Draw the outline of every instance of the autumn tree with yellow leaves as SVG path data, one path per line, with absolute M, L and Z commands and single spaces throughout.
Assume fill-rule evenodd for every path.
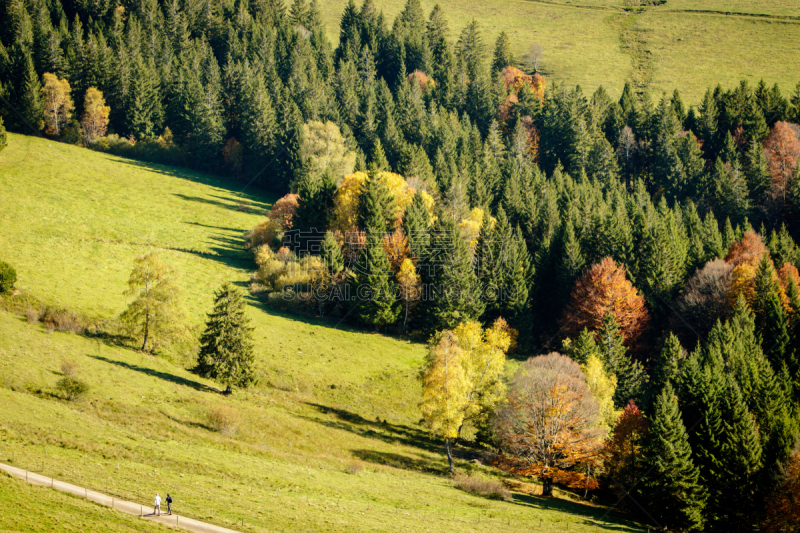
M 101 91 L 94 87 L 89 87 L 86 93 L 84 103 L 84 113 L 81 122 L 81 126 L 84 139 L 87 143 L 91 143 L 101 137 L 105 136 L 107 128 L 110 111 L 110 107 L 106 105 L 105 100 Z
M 467 399 L 466 393 L 469 389 L 463 365 L 464 354 L 454 333 L 450 331 L 443 331 L 432 339 L 426 364 L 422 377 L 423 393 L 423 400 L 420 406 L 422 414 L 432 436 L 436 436 L 444 439 L 449 468 L 452 474 L 453 467 L 451 441 L 457 437 L 464 418 L 464 409 Z
M 44 104 L 44 112 L 47 134 L 55 136 L 59 135 L 71 118 L 74 105 L 70 97 L 71 89 L 69 83 L 66 79 L 60 79 L 54 74 L 45 72 L 43 76 L 44 82 L 42 89 L 42 93 Z
M 427 360 L 422 372 L 423 384 L 423 401 L 420 407 L 425 421 L 433 435 L 444 439 L 450 469 L 452 473 L 451 441 L 462 436 L 465 427 L 487 419 L 505 395 L 505 386 L 502 380 L 502 375 L 505 364 L 505 355 L 512 343 L 514 332 L 503 319 L 498 319 L 485 331 L 477 321 L 463 322 L 453 329 L 440 332 L 432 337 Z

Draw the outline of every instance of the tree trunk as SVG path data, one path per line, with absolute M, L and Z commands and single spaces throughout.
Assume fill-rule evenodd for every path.
M 448 461 L 449 468 L 449 472 L 452 474 L 454 472 L 453 467 L 453 463 L 451 447 L 451 443 L 450 439 L 445 439 L 445 444 Z
M 408 319 L 409 303 L 407 299 L 405 303 L 405 308 L 403 324 L 403 329 L 402 327 L 403 334 L 405 334 L 407 330 L 407 321 Z
M 148 343 L 149 329 L 149 313 L 145 315 L 144 332 L 144 338 L 143 343 L 141 349 L 142 351 L 146 351 L 147 341 Z
M 542 479 L 542 497 L 552 497 L 553 493 L 553 481 L 550 479 Z

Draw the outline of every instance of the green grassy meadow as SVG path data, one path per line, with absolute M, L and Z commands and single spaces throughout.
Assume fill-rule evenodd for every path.
M 755 84 L 762 78 L 770 85 L 777 83 L 785 94 L 790 93 L 800 79 L 797 67 L 800 61 L 800 0 L 739 0 L 727 1 L 669 0 L 664 4 L 634 13 L 624 11 L 622 0 L 484 0 L 421 0 L 426 15 L 438 2 L 448 19 L 454 43 L 462 28 L 473 18 L 479 21 L 489 53 L 493 50 L 494 41 L 502 30 L 510 36 L 515 53 L 522 57 L 534 41 L 544 47 L 542 70 L 549 80 L 570 86 L 581 85 L 585 92 L 591 92 L 602 84 L 613 97 L 619 96 L 625 81 L 641 81 L 645 69 L 646 86 L 654 96 L 679 89 L 687 105 L 699 103 L 705 90 L 719 84 L 728 89 L 743 79 Z M 320 3 L 330 39 L 338 43 L 339 21 L 347 0 Z M 403 8 L 404 0 L 374 0 L 376 7 L 383 11 L 389 25 Z M 634 51 L 628 46 L 629 34 L 624 30 L 635 26 L 640 46 Z
M 245 531 L 565 531 L 642 531 L 613 513 L 601 521 L 607 510 L 578 502 L 567 493 L 552 501 L 516 491 L 512 502 L 489 500 L 457 490 L 448 477 L 440 444 L 430 440 L 418 422 L 420 391 L 416 375 L 424 354 L 423 345 L 346 328 L 323 319 L 306 319 L 274 313 L 252 299 L 249 311 L 255 331 L 259 385 L 224 397 L 214 384 L 187 371 L 190 361 L 151 356 L 99 338 L 50 331 L 18 314 L 0 311 L 0 461 L 146 504 L 156 492 L 173 494 L 178 513 Z M 191 172 L 135 162 L 66 145 L 12 134 L 7 148 L 0 153 L 0 198 L 12 200 L 0 202 L 0 258 L 17 267 L 19 289 L 48 303 L 78 309 L 99 319 L 110 319 L 124 309 L 128 300 L 123 293 L 133 257 L 155 250 L 180 271 L 185 303 L 194 326 L 200 326 L 218 285 L 227 279 L 245 286 L 252 263 L 239 245 L 242 232 L 256 223 L 273 199 L 216 178 Z M 119 531 L 132 526 L 126 517 L 102 520 L 110 510 L 4 478 L 0 484 L 0 528 L 27 531 L 74 528 L 90 513 L 85 531 Z M 65 357 L 78 363 L 78 376 L 91 385 L 87 398 L 73 403 L 60 399 L 55 388 Z M 223 434 L 209 428 L 208 410 L 225 406 L 238 410 L 242 420 L 235 433 Z M 498 477 L 498 471 L 470 462 L 471 450 L 459 449 L 458 470 Z M 41 505 L 22 520 L 15 519 L 19 503 L 35 494 Z

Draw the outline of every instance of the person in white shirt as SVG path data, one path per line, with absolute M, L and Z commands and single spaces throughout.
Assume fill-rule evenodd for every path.
M 153 515 L 155 515 L 157 510 L 158 516 L 160 516 L 160 509 L 161 499 L 159 494 L 157 494 L 154 501 L 154 510 Z

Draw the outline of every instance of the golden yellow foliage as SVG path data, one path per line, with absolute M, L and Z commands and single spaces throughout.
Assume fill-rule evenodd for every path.
M 42 94 L 45 106 L 44 112 L 46 125 L 46 133 L 50 135 L 59 135 L 60 131 L 68 124 L 74 106 L 70 96 L 71 89 L 69 83 L 66 79 L 60 79 L 54 74 L 45 72 L 43 76 L 44 82 L 42 89 Z
M 445 331 L 440 336 L 439 340 L 430 348 L 428 365 L 423 374 L 423 400 L 420 406 L 423 417 L 432 434 L 447 439 L 456 438 L 463 421 L 468 388 L 463 362 L 464 354 L 455 335 L 449 331 Z
M 267 217 L 252 229 L 245 233 L 245 247 L 248 249 L 257 249 L 263 245 L 272 246 L 277 246 L 280 242 L 280 240 L 283 230 L 279 222 Z
M 335 195 L 332 219 L 330 225 L 332 231 L 349 232 L 357 223 L 357 219 L 360 195 L 361 190 L 368 177 L 366 172 L 360 171 L 348 175 L 344 177 Z M 395 200 L 395 211 L 392 216 L 398 226 L 401 221 L 406 209 L 411 203 L 416 192 L 414 188 L 410 187 L 403 176 L 395 173 L 381 171 L 376 174 L 377 179 L 382 179 Z M 422 195 L 429 213 L 433 214 L 434 199 L 423 190 Z
M 734 268 L 732 275 L 731 286 L 728 297 L 728 304 L 732 309 L 739 295 L 744 295 L 746 301 L 751 308 L 755 300 L 755 292 L 754 285 L 756 274 L 756 266 L 749 262 L 743 262 Z
M 505 355 L 511 345 L 511 335 L 506 323 L 500 319 L 484 331 L 478 321 L 461 322 L 453 331 L 463 352 L 463 362 L 465 377 L 468 385 L 466 401 L 464 405 L 464 420 L 469 421 L 492 410 L 505 395 L 505 386 L 501 378 L 505 363 Z
M 585 375 L 587 384 L 599 406 L 601 418 L 600 423 L 602 428 L 609 431 L 613 428 L 621 411 L 614 409 L 613 396 L 615 392 L 617 384 L 617 379 L 615 375 L 607 375 L 602 362 L 595 354 L 591 354 L 584 365 L 581 365 L 581 369 Z
M 94 87 L 89 87 L 86 93 L 84 103 L 84 113 L 81 124 L 83 136 L 90 143 L 106 134 L 108 119 L 110 112 L 110 107 L 106 105 L 102 92 Z

